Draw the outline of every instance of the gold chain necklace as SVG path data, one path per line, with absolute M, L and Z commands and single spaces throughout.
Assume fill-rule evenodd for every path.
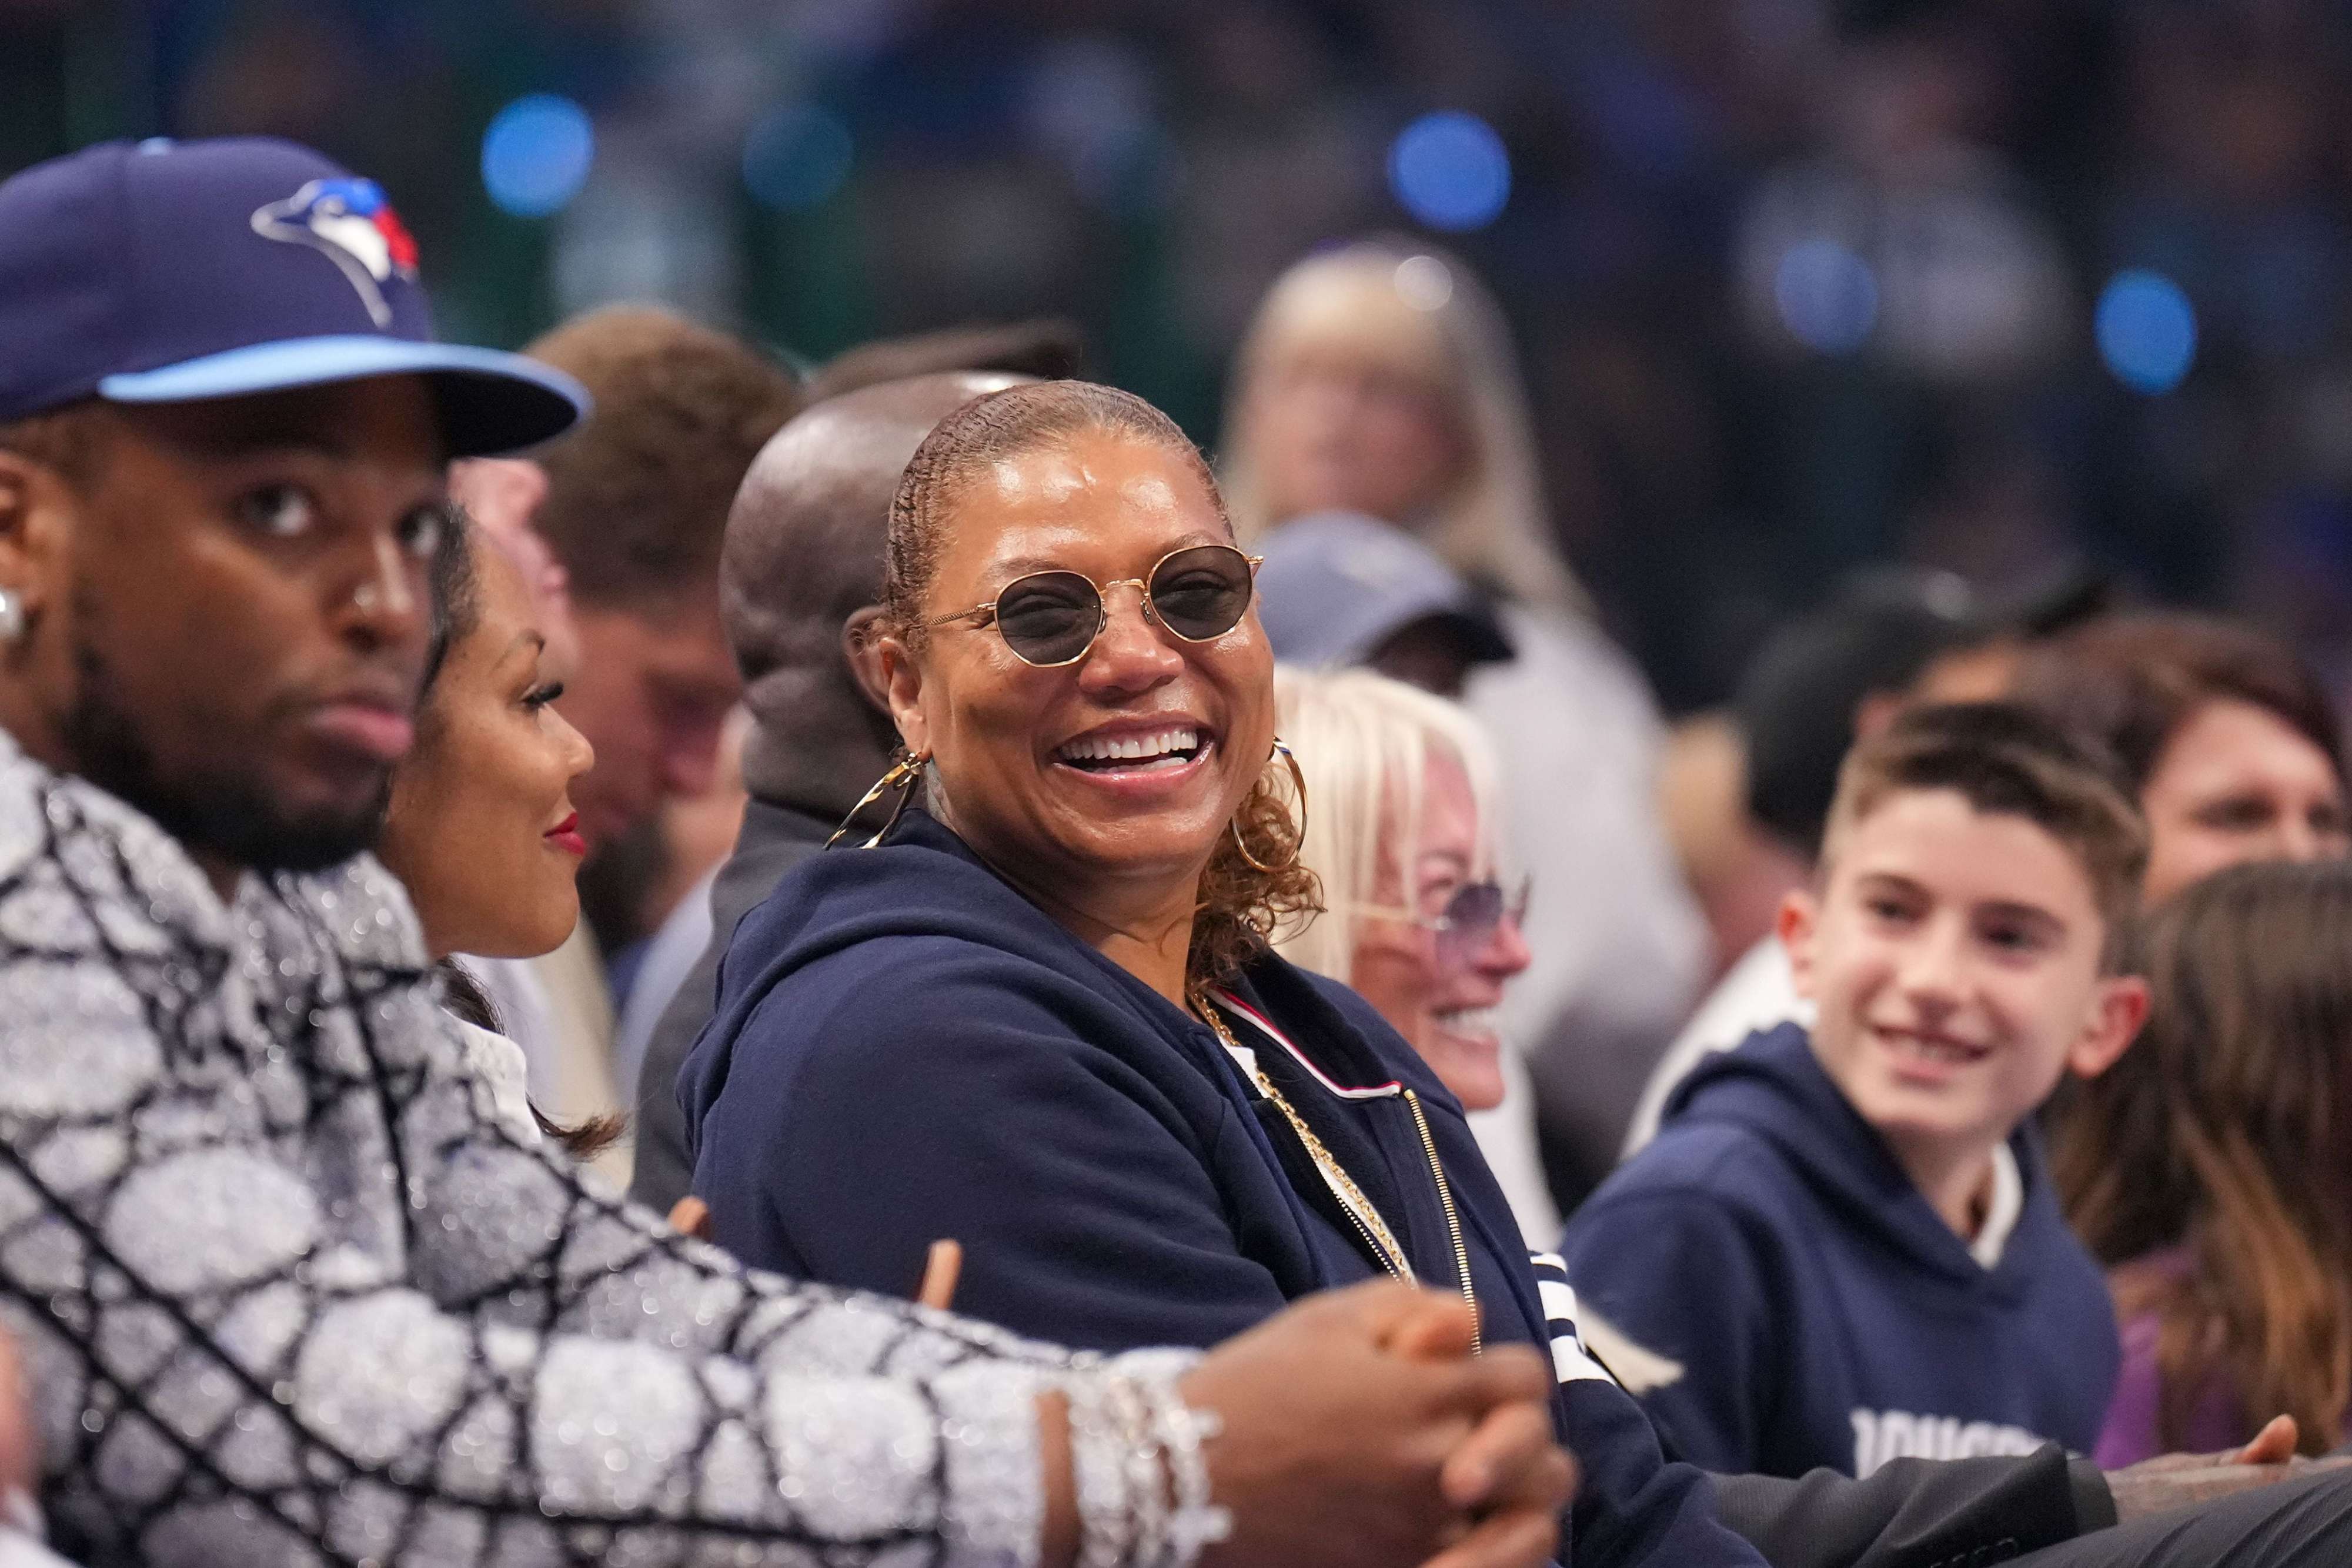
M 1328 1187 L 1395 1277 L 1409 1281 L 1417 1281 L 1409 1258 L 1377 1208 L 1262 1068 L 1255 1065 L 1255 1052 L 1250 1052 L 1251 1071 L 1260 1092 L 1287 1121 L 1307 1152 Z M 1194 996 L 1194 1010 L 1207 1022 L 1229 1052 L 1240 1058 L 1244 1051 L 1215 1007 L 1205 996 Z

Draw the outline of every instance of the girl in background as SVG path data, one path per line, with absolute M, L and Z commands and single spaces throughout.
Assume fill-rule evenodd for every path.
M 2095 1457 L 2110 1470 L 2171 1450 L 2217 1450 L 2247 1441 L 2272 1413 L 2294 1415 L 2305 1453 L 2319 1454 L 2342 1444 L 2352 1388 L 2352 864 L 2339 861 L 2245 864 L 2208 876 L 2155 911 L 2142 932 L 2136 965 L 2154 988 L 2150 1019 L 2138 1042 L 2105 1075 L 2085 1085 L 2058 1139 L 2053 1170 L 2074 1225 L 2110 1272 L 2125 1343 L 2125 1367 Z
M 2338 717 L 2317 674 L 2288 644 L 2251 627 L 2218 618 L 2180 612 L 2144 612 L 2099 618 L 2031 652 L 2022 669 L 2017 695 L 2061 723 L 2104 743 L 2121 765 L 2149 821 L 2150 858 L 2142 890 L 2144 906 L 2154 907 L 2215 870 L 2252 861 L 2340 858 L 2352 844 L 2348 831 Z

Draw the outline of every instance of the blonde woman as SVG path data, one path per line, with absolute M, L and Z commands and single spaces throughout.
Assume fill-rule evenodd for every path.
M 1584 594 L 1552 541 L 1524 392 L 1499 310 L 1462 262 L 1415 242 L 1370 241 L 1317 255 L 1295 266 L 1272 288 L 1241 348 L 1227 414 L 1223 477 L 1238 534 L 1247 543 L 1291 519 L 1332 510 L 1361 512 L 1414 532 L 1474 584 L 1500 600 L 1503 628 L 1518 656 L 1474 676 L 1465 700 L 1502 747 L 1496 784 L 1527 862 L 1551 892 L 1526 933 L 1536 957 L 1503 1010 L 1507 1036 L 1531 1051 L 1555 1191 L 1578 1197 L 1608 1171 L 1648 1068 L 1689 1008 L 1706 959 L 1705 924 L 1675 868 L 1654 799 L 1661 727 L 1640 675 L 1591 620 Z
M 1537 1158 L 1524 1067 L 1502 1049 L 1497 1013 L 1508 983 L 1528 967 L 1531 956 L 1520 927 L 1528 906 L 1526 877 L 1503 874 L 1494 752 L 1478 723 L 1457 705 L 1370 671 L 1319 673 L 1278 668 L 1276 680 L 1278 722 L 1301 767 L 1309 801 L 1301 859 L 1321 879 L 1327 913 L 1276 944 L 1290 962 L 1353 987 L 1412 1045 L 1469 1113 L 1472 1126 L 1529 1243 L 1549 1249 L 1560 1224 Z

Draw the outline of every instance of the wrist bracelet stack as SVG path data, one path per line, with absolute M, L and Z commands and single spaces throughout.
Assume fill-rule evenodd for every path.
M 1065 1381 L 1080 1532 L 1077 1568 L 1194 1568 L 1204 1548 L 1231 1533 L 1230 1512 L 1213 1503 L 1204 1448 L 1221 1427 L 1216 1415 L 1186 1406 L 1171 1377 L 1112 1370 L 1099 1364 L 1076 1372 Z

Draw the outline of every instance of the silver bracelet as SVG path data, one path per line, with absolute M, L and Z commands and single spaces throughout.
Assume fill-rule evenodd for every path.
M 1193 1568 L 1206 1546 L 1227 1540 L 1234 1527 L 1231 1511 L 1213 1502 L 1204 1448 L 1222 1429 L 1222 1418 L 1215 1411 L 1188 1406 L 1171 1381 L 1154 1380 L 1147 1385 L 1152 1406 L 1154 1435 L 1165 1458 L 1175 1505 L 1169 1523 L 1168 1568 Z
M 1146 1386 L 1147 1379 L 1122 1375 L 1112 1380 L 1108 1396 L 1124 1437 L 1127 1480 L 1135 1525 L 1130 1563 L 1137 1568 L 1166 1568 L 1172 1511 L 1169 1500 L 1169 1476 L 1155 1428 L 1153 1404 Z
M 1128 1442 L 1110 1406 L 1109 1390 L 1117 1375 L 1098 1366 L 1076 1372 L 1061 1382 L 1067 1406 L 1074 1487 L 1081 1531 L 1076 1568 L 1129 1568 L 1136 1522 L 1127 1464 Z

